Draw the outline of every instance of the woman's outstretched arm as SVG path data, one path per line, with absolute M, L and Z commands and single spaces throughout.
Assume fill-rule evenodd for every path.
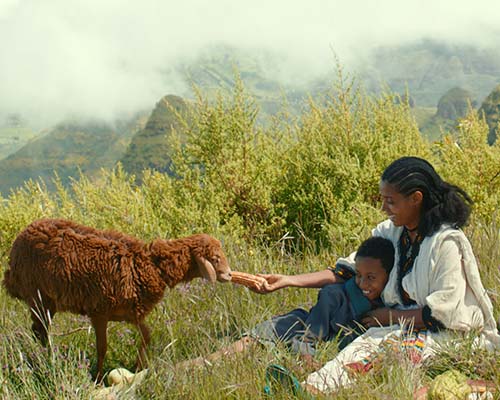
M 369 312 L 361 319 L 361 323 L 366 327 L 388 326 L 392 324 L 398 324 L 400 320 L 404 320 L 408 323 L 412 323 L 414 327 L 419 329 L 426 327 L 423 317 L 423 308 L 420 308 L 408 310 L 400 310 L 384 307 L 376 309 Z

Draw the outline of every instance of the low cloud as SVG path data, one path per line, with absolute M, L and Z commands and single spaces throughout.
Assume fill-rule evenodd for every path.
M 142 109 L 150 109 L 159 98 L 168 93 L 184 94 L 187 88 L 177 66 L 195 60 L 198 55 L 215 44 L 225 44 L 248 51 L 266 51 L 277 60 L 269 74 L 285 82 L 308 80 L 335 68 L 335 55 L 343 64 L 355 66 L 373 47 L 399 45 L 425 37 L 478 46 L 495 46 L 498 39 L 497 25 L 500 18 L 500 2 L 479 0 L 464 6 L 450 0 L 405 2 L 390 0 L 379 2 L 357 0 L 349 2 L 314 0 L 308 2 L 282 0 L 273 2 L 258 0 L 244 3 L 226 0 L 167 2 L 159 0 L 129 1 L 65 0 L 38 1 L 34 0 L 1 0 L 0 5 L 0 114 L 19 113 L 43 126 L 74 115 L 110 119 Z

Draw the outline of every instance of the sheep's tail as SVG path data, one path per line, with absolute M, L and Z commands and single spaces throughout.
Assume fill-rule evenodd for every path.
M 17 298 L 22 300 L 23 298 L 22 297 L 15 289 L 17 285 L 13 282 L 11 274 L 11 270 L 7 269 L 4 273 L 4 278 L 2 282 L 3 285 L 6 290 L 12 297 Z

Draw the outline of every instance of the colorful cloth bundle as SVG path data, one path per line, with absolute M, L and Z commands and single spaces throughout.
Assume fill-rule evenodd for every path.
M 366 373 L 381 363 L 381 362 L 389 350 L 394 353 L 398 353 L 410 360 L 414 364 L 419 364 L 422 360 L 427 338 L 427 329 L 407 329 L 403 331 L 401 335 L 393 334 L 383 341 L 374 352 L 358 361 L 346 364 L 345 367 L 350 373 Z

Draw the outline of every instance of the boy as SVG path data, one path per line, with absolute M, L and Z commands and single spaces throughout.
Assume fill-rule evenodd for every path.
M 300 308 L 263 322 L 252 329 L 248 335 L 262 343 L 274 344 L 281 341 L 287 344 L 293 351 L 305 356 L 308 361 L 315 353 L 316 342 L 333 340 L 338 337 L 342 339 L 339 344 L 341 348 L 352 341 L 356 336 L 354 329 L 359 318 L 368 311 L 382 305 L 380 296 L 386 284 L 394 263 L 394 247 L 390 240 L 379 237 L 371 237 L 363 242 L 357 251 L 355 260 L 356 266 L 356 271 L 352 271 L 349 267 L 337 264 L 332 270 L 337 276 L 343 278 L 346 282 L 326 285 L 319 291 L 317 303 L 308 311 Z

